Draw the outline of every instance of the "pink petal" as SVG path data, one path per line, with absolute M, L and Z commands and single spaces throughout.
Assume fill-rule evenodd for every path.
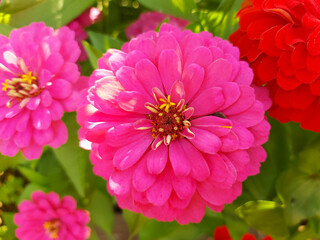
M 30 111 L 25 111 L 21 112 L 21 114 L 18 114 L 20 115 L 16 117 L 19 118 L 19 119 L 16 126 L 16 130 L 20 132 L 24 131 L 27 127 L 29 122 L 30 115 Z
M 255 100 L 255 97 L 254 90 L 252 87 L 248 86 L 240 85 L 240 94 L 241 94 L 237 101 L 226 109 L 222 110 L 225 115 L 232 115 L 240 113 L 244 111 L 252 106 Z
M 16 145 L 20 148 L 23 148 L 29 145 L 30 141 L 31 141 L 32 131 L 31 129 L 27 129 L 26 131 L 20 132 L 16 132 L 14 137 L 14 141 Z
M 247 149 L 251 147 L 253 145 L 254 141 L 254 137 L 252 133 L 246 128 L 241 126 L 242 125 L 235 124 L 232 130 L 237 136 L 239 140 L 239 149 Z
M 59 53 L 55 52 L 53 53 L 50 54 L 50 55 L 45 61 L 42 67 L 43 69 L 47 69 L 49 71 L 53 74 L 55 74 L 59 72 L 63 64 L 64 60 L 62 56 Z
M 160 174 L 164 169 L 167 163 L 168 157 L 168 147 L 163 144 L 162 144 L 155 150 L 150 150 L 147 154 L 147 163 L 148 171 L 152 174 Z
M 264 112 L 262 103 L 258 101 L 256 101 L 250 108 L 243 112 L 236 115 L 233 115 L 228 118 L 232 121 L 236 121 L 244 127 L 250 127 L 255 125 L 262 121 L 264 118 Z
M 150 120 L 146 119 L 139 119 L 141 120 L 136 120 L 138 121 L 134 122 L 133 126 L 135 130 L 144 130 L 153 128 L 153 125 Z
M 238 136 L 232 131 L 227 135 L 220 138 L 220 139 L 222 143 L 221 151 L 224 152 L 231 152 L 237 150 L 239 148 L 239 144 L 240 145 Z
M 116 73 L 116 77 L 117 79 L 121 84 L 125 90 L 130 91 L 135 91 L 139 92 L 144 95 L 147 96 L 152 92 L 148 93 L 147 93 L 140 81 L 137 78 L 135 74 L 135 69 L 130 67 L 124 66 L 123 65 Z
M 175 81 L 171 89 L 170 93 L 172 102 L 177 103 L 182 99 L 186 98 L 185 97 L 184 85 L 183 84 L 181 81 Z
M 36 110 L 40 104 L 41 103 L 41 99 L 40 96 L 38 96 L 34 97 L 30 98 L 30 99 L 26 105 L 26 107 L 30 110 Z
M 167 172 L 169 171 L 164 171 L 158 178 L 154 184 L 147 190 L 146 194 L 149 201 L 151 203 L 157 206 L 161 206 L 166 203 L 171 194 L 172 188 L 171 179 L 171 175 Z
M 158 67 L 163 85 L 164 85 L 166 93 L 169 94 L 172 86 L 174 82 L 178 80 L 179 81 L 181 77 L 181 61 L 179 57 L 175 51 L 173 50 L 164 50 L 160 55 L 158 65 Z
M 241 85 L 251 85 L 253 78 L 254 75 L 252 70 L 249 66 L 247 62 L 241 61 L 240 64 L 240 70 L 237 75 L 233 81 Z
M 191 177 L 175 177 L 172 182 L 173 188 L 175 192 L 180 199 L 190 199 L 195 192 L 196 188 L 196 184 L 195 180 Z
M 63 79 L 68 81 L 72 83 L 73 83 L 77 82 L 80 76 L 80 74 L 78 66 L 74 63 L 69 62 L 65 62 L 62 68 L 57 76 L 57 78 Z
M 229 107 L 233 104 L 238 100 L 240 96 L 240 92 L 239 85 L 235 83 L 231 82 L 225 82 L 217 84 L 217 86 L 222 88 L 223 93 L 225 97 L 225 101 L 223 105 L 221 106 L 219 110 L 221 111 Z
M 51 126 L 51 115 L 49 110 L 40 106 L 36 109 L 36 110 L 32 112 L 31 117 L 32 115 L 32 121 L 34 128 L 39 129 L 37 130 L 46 129 Z
M 143 59 L 138 62 L 135 67 L 135 72 L 137 77 L 141 84 L 148 93 L 151 93 L 153 88 L 156 87 L 163 91 L 162 83 L 160 77 L 158 70 L 154 64 L 149 60 L 147 59 Z
M 53 148 L 56 148 L 67 142 L 68 135 L 68 131 L 64 123 L 60 120 L 61 121 L 53 121 L 52 124 L 52 128 L 54 131 L 54 136 L 53 141 L 50 142 L 49 146 Z
M 129 52 L 126 57 L 126 64 L 130 67 L 134 68 L 137 62 L 138 62 L 143 59 L 145 59 L 148 57 L 145 54 L 138 50 L 134 50 L 130 52 Z
M 210 171 L 206 161 L 202 154 L 187 140 L 183 139 L 181 139 L 183 148 L 186 153 L 186 155 L 191 163 L 191 177 L 198 181 L 203 181 L 210 175 Z
M 148 172 L 147 165 L 147 157 L 143 157 L 139 163 L 136 167 L 134 171 L 133 176 L 132 183 L 134 187 L 137 191 L 142 192 L 146 191 L 155 181 L 157 177 L 157 175 L 153 175 Z
M 113 192 L 114 194 L 119 195 L 123 195 L 130 191 L 131 189 L 132 176 L 133 172 L 132 169 L 129 169 L 125 171 L 119 171 L 115 170 L 110 177 L 108 183 L 109 187 Z
M 52 104 L 52 100 L 53 100 L 49 91 L 47 90 L 43 90 L 40 96 L 41 100 L 41 103 L 43 107 L 48 107 Z
M 151 135 L 148 131 L 143 131 L 135 130 L 132 123 L 126 123 L 124 124 L 120 124 L 107 130 L 107 132 L 104 130 L 102 133 L 102 140 L 106 140 L 108 144 L 109 145 L 113 147 L 119 147 L 127 145 L 131 143 L 147 137 Z M 150 142 L 148 143 L 151 143 L 151 139 Z
M 145 108 L 144 104 L 148 101 L 144 94 L 139 93 L 141 92 L 127 91 L 123 91 L 119 93 L 118 98 L 118 103 L 121 108 L 126 111 L 131 112 L 135 112 L 145 114 L 149 113 L 149 110 Z
M 182 76 L 182 81 L 184 85 L 185 93 L 185 98 L 187 104 L 197 92 L 202 84 L 204 76 L 204 69 L 198 65 L 196 64 L 191 64 L 184 68 Z
M 50 92 L 51 96 L 56 99 L 64 99 L 70 96 L 70 95 L 72 91 L 72 84 L 69 82 L 65 80 L 61 79 L 57 79 L 52 82 L 52 85 L 47 88 Z
M 191 166 L 190 162 L 185 153 L 181 145 L 181 141 L 177 140 L 170 142 L 169 151 L 169 156 L 172 167 L 174 172 L 176 176 L 182 177 L 184 176 L 188 176 L 191 170 Z
M 224 59 L 218 59 L 212 63 L 207 67 L 204 81 L 201 87 L 202 90 L 213 87 L 214 86 L 218 83 L 223 82 L 230 82 L 232 81 L 231 77 L 232 71 L 232 64 L 228 61 Z
M 146 151 L 147 149 L 150 145 L 152 141 L 151 136 L 147 136 L 145 135 L 144 137 L 117 150 L 115 154 L 113 159 L 114 165 L 117 169 L 122 170 L 128 169 L 138 161 Z
M 191 130 L 195 134 L 195 138 L 189 140 L 199 151 L 211 154 L 213 154 L 217 153 L 220 149 L 222 145 L 222 144 L 219 137 L 218 137 L 214 134 L 208 131 L 204 130 L 200 128 L 192 127 Z
M 202 219 L 205 213 L 206 206 L 204 201 L 203 200 L 199 195 L 200 194 L 195 194 L 190 203 L 188 207 L 184 209 L 184 210 L 181 215 L 178 216 L 177 219 L 176 219 L 179 224 L 187 224 L 191 222 L 194 223 L 199 223 Z
M 213 116 L 206 116 L 198 118 L 192 120 L 191 122 L 192 126 L 203 129 L 209 131 L 219 137 L 226 135 L 231 131 L 232 127 L 232 122 L 228 119 L 224 119 L 219 117 Z
M 191 64 L 196 64 L 204 68 L 205 68 L 213 61 L 213 57 L 210 50 L 206 47 L 202 46 L 198 47 L 194 50 L 194 51 L 190 53 L 186 59 L 185 66 L 187 66 Z
M 21 150 L 21 151 L 25 158 L 29 159 L 30 160 L 36 159 L 40 158 L 41 154 L 42 154 L 43 146 L 41 146 L 33 142 L 29 142 L 31 143 L 26 147 L 22 149 Z
M 214 113 L 223 105 L 224 101 L 224 96 L 221 88 L 217 87 L 215 87 L 202 91 L 194 100 L 193 99 L 189 105 L 189 106 L 194 108 L 194 116 L 200 116 L 212 114 Z
M 46 145 L 50 143 L 53 140 L 54 134 L 53 130 L 50 128 L 43 130 L 34 130 L 33 133 L 33 138 L 36 144 L 37 143 L 39 145 Z

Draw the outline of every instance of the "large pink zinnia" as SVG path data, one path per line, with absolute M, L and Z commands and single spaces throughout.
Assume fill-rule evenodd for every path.
M 162 24 L 159 33 L 151 32 L 140 35 L 124 45 L 123 50 L 109 50 L 99 61 L 99 69 L 92 74 L 87 98 L 89 103 L 78 110 L 78 120 L 82 127 L 80 131 L 81 146 L 92 149 L 91 158 L 95 173 L 108 180 L 108 189 L 111 194 L 115 195 L 120 207 L 132 210 L 161 221 L 171 221 L 176 219 L 181 224 L 201 221 L 207 206 L 215 211 L 221 211 L 226 203 L 230 203 L 241 194 L 241 184 L 248 176 L 259 173 L 260 162 L 265 160 L 266 154 L 261 145 L 267 141 L 270 127 L 264 115 L 265 111 L 271 104 L 266 88 L 250 87 L 253 77 L 253 73 L 246 62 L 239 61 L 239 50 L 227 42 L 206 32 L 195 34 L 188 30 L 182 32 L 174 26 Z
M 188 21 L 183 19 L 177 18 L 173 16 L 167 15 L 160 12 L 152 12 L 148 11 L 150 12 L 145 12 L 141 14 L 137 20 L 129 25 L 126 30 L 126 35 L 128 39 L 130 39 L 137 36 L 142 33 L 149 31 L 154 31 L 167 17 L 168 19 L 169 24 L 176 26 L 182 29 L 188 25 L 189 23 Z
M 0 35 L 0 81 L 1 85 L 0 92 L 0 151 L 3 155 L 14 156 L 20 149 L 25 157 L 29 159 L 36 159 L 40 157 L 44 145 L 48 145 L 55 148 L 65 143 L 67 139 L 67 130 L 61 119 L 65 111 L 75 111 L 79 92 L 75 89 L 82 85 L 78 82 L 80 74 L 76 62 L 80 54 L 80 50 L 74 38 L 74 32 L 65 27 L 55 31 L 51 28 L 47 27 L 42 23 L 32 23 L 31 25 L 12 31 L 9 38 Z
M 50 240 L 54 239 L 59 240 L 84 240 L 89 238 L 90 232 L 90 228 L 86 225 L 90 222 L 89 212 L 81 209 L 76 209 L 77 202 L 70 196 L 66 196 L 60 199 L 58 194 L 53 192 L 46 194 L 40 191 L 37 191 L 32 194 L 32 200 L 24 200 L 18 207 L 19 212 L 14 217 L 14 221 L 17 226 L 16 235 L 19 240 Z

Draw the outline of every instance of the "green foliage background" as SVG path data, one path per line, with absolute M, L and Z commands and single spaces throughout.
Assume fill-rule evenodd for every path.
M 243 233 L 250 231 L 260 237 L 267 233 L 277 240 L 291 239 L 295 240 L 320 239 L 320 138 L 319 134 L 304 130 L 294 123 L 282 124 L 270 118 L 272 128 L 269 141 L 265 145 L 269 157 L 262 165 L 260 174 L 249 178 L 243 183 L 243 194 L 233 203 L 226 206 L 222 213 L 216 213 L 208 210 L 201 223 L 182 226 L 175 222 L 170 223 L 158 222 L 128 211 L 120 211 L 117 207 L 114 199 L 107 193 L 105 181 L 93 174 L 88 156 L 88 152 L 79 148 L 77 134 L 78 126 L 75 119 L 75 113 L 68 113 L 63 119 L 69 129 L 69 139 L 66 144 L 54 150 L 47 147 L 39 160 L 27 161 L 20 154 L 13 158 L 0 155 L 0 239 L 8 240 L 15 239 L 13 217 L 17 204 L 28 198 L 33 190 L 54 191 L 62 195 L 72 195 L 78 202 L 79 207 L 87 209 L 91 212 L 91 224 L 92 234 L 90 239 L 117 239 L 115 234 L 119 216 L 126 222 L 130 235 L 129 239 L 151 240 L 190 240 L 211 238 L 215 227 L 223 224 L 227 225 L 234 239 L 240 239 Z M 90 6 L 95 6 L 104 12 L 104 20 L 87 29 L 89 38 L 83 43 L 90 59 L 82 64 L 83 74 L 90 75 L 93 69 L 97 67 L 97 60 L 108 48 L 119 48 L 127 40 L 124 32 L 129 23 L 137 19 L 141 12 L 149 10 L 161 11 L 190 21 L 188 28 L 196 32 L 206 30 L 225 39 L 238 27 L 235 16 L 241 5 L 242 0 L 88 0 L 2 0 L 0 7 L 0 33 L 7 36 L 12 29 L 27 25 L 35 21 L 44 21 L 47 25 L 58 28 L 70 22 Z

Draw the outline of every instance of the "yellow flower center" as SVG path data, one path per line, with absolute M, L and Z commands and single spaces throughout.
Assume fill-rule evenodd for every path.
M 56 239 L 58 238 L 58 234 L 60 229 L 60 221 L 56 219 L 54 219 L 49 221 L 48 221 L 43 224 L 44 229 L 46 230 L 46 234 L 52 239 Z
M 2 91 L 6 92 L 10 99 L 7 103 L 7 107 L 11 107 L 11 104 L 12 106 L 14 100 L 16 100 L 20 102 L 27 98 L 30 98 L 36 96 L 40 94 L 41 90 L 38 86 L 38 80 L 37 76 L 32 73 L 32 71 L 30 71 L 26 74 L 19 75 L 15 78 L 10 79 L 12 80 L 6 79 L 4 83 L 2 83 Z

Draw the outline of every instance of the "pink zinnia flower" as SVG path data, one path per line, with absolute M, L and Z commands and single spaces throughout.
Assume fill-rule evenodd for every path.
M 48 145 L 54 148 L 58 147 L 66 142 L 67 138 L 67 130 L 65 124 L 60 120 L 65 111 L 75 111 L 79 92 L 74 86 L 78 88 L 79 84 L 78 82 L 80 74 L 76 62 L 80 54 L 80 50 L 74 38 L 74 32 L 65 27 L 55 31 L 41 23 L 32 23 L 31 25 L 12 31 L 9 38 L 0 35 L 0 81 L 1 85 L 0 94 L 0 151 L 3 155 L 14 156 L 20 149 L 25 157 L 29 159 L 36 159 L 40 157 L 44 145 Z
M 82 41 L 87 39 L 89 37 L 84 29 L 85 28 L 86 28 L 93 24 L 102 20 L 103 16 L 102 12 L 98 9 L 94 7 L 91 7 L 86 10 L 78 17 L 72 21 L 67 25 L 69 28 L 75 32 L 75 39 L 76 39 L 81 50 L 81 53 L 79 59 L 80 62 L 86 61 L 88 58 L 88 56 L 82 44 Z
M 86 225 L 90 222 L 89 212 L 81 209 L 76 209 L 77 205 L 76 201 L 70 196 L 66 196 L 60 199 L 58 194 L 53 192 L 46 194 L 40 191 L 37 191 L 32 194 L 32 200 L 24 200 L 18 207 L 19 212 L 14 217 L 14 221 L 17 226 L 16 235 L 19 240 L 49 240 L 53 239 L 62 240 L 84 240 L 89 238 L 90 234 L 90 228 Z
M 154 31 L 167 17 L 168 19 L 168 23 L 182 29 L 188 25 L 189 23 L 188 21 L 183 19 L 177 18 L 173 16 L 167 15 L 160 12 L 145 12 L 141 14 L 137 20 L 129 25 L 126 30 L 126 35 L 128 39 L 130 39 L 137 36 L 142 33 L 149 31 Z
M 109 50 L 99 61 L 99 69 L 94 72 L 89 80 L 91 85 L 87 97 L 89 104 L 78 109 L 78 120 L 82 127 L 80 131 L 81 146 L 92 149 L 91 158 L 95 173 L 108 180 L 108 190 L 117 200 L 120 207 L 132 210 L 161 221 L 171 221 L 176 219 L 179 223 L 200 222 L 207 206 L 215 211 L 221 211 L 226 203 L 230 203 L 241 194 L 241 184 L 248 176 L 259 173 L 260 162 L 265 160 L 266 154 L 261 145 L 267 141 L 270 127 L 264 115 L 265 111 L 271 104 L 266 88 L 250 87 L 253 78 L 253 74 L 247 63 L 239 60 L 239 50 L 227 42 L 206 32 L 195 34 L 188 30 L 182 32 L 174 26 L 162 24 L 159 33 L 151 32 L 140 35 L 124 45 L 123 50 Z

